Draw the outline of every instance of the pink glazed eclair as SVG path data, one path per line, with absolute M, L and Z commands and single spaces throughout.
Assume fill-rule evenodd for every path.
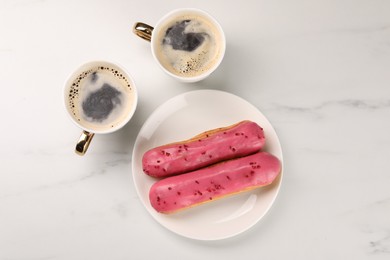
M 149 150 L 144 154 L 142 159 L 143 171 L 150 176 L 160 178 L 179 174 L 195 170 L 219 162 L 252 154 L 259 151 L 265 145 L 265 138 L 263 129 L 257 123 L 246 120 L 230 126 L 215 129 L 205 132 L 187 140 L 164 145 Z
M 274 181 L 281 171 L 281 164 L 278 158 L 266 152 L 259 152 L 248 156 L 226 161 L 198 170 L 184 174 L 170 177 L 158 181 L 150 188 L 149 197 L 152 206 L 157 212 L 164 213 L 171 213 L 200 204 L 212 201 L 226 196 L 268 185 Z

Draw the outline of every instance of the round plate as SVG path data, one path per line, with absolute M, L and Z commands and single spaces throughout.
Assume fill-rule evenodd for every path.
M 142 166 L 142 156 L 147 150 L 160 145 L 187 139 L 204 131 L 224 126 L 228 126 L 243 120 L 250 120 L 258 123 L 265 130 L 266 146 L 262 149 L 278 157 L 282 164 L 283 170 L 282 152 L 279 140 L 271 124 L 257 108 L 241 98 L 229 93 L 213 90 L 198 90 L 178 95 L 170 99 L 155 110 L 142 127 L 137 137 L 134 148 L 132 162 L 132 167 L 134 182 L 140 199 L 153 218 L 169 230 L 185 237 L 201 240 L 217 240 L 232 237 L 252 227 L 265 215 L 272 205 L 278 193 L 282 178 L 282 171 L 279 176 L 271 185 L 217 200 L 171 214 L 162 214 L 157 212 L 151 207 L 148 196 L 150 187 L 157 180 L 143 173 Z

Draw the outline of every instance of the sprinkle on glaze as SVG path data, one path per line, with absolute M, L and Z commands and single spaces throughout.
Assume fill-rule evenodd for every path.
M 204 168 L 184 174 L 170 177 L 157 181 L 150 189 L 149 197 L 152 207 L 157 211 L 161 213 L 171 213 L 183 209 L 207 202 L 232 194 L 271 184 L 279 174 L 281 169 L 280 161 L 274 156 L 265 152 L 260 152 L 248 156 L 223 162 Z
M 265 138 L 263 129 L 257 123 L 250 121 L 243 121 L 234 125 L 222 128 L 215 129 L 208 131 L 196 136 L 191 139 L 180 142 L 164 145 L 151 149 L 144 154 L 142 159 L 143 171 L 147 174 L 154 177 L 165 177 L 175 175 L 194 170 L 222 161 L 252 154 L 259 151 L 265 145 Z

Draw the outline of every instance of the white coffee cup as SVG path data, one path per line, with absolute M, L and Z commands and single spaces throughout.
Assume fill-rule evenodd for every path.
M 139 22 L 134 25 L 133 32 L 140 37 L 151 42 L 151 48 L 153 57 L 164 71 L 169 75 L 178 80 L 184 82 L 194 82 L 202 80 L 215 71 L 222 61 L 225 53 L 226 45 L 226 41 L 224 33 L 219 23 L 210 15 L 202 10 L 191 8 L 174 10 L 162 17 L 157 23 L 155 27 Z
M 106 134 L 114 132 L 125 126 L 132 117 L 136 109 L 138 100 L 137 89 L 131 76 L 118 64 L 106 61 L 92 61 L 82 65 L 73 72 L 68 78 L 64 87 L 64 97 L 65 107 L 72 121 L 83 130 L 75 150 L 78 155 L 85 155 L 94 134 Z

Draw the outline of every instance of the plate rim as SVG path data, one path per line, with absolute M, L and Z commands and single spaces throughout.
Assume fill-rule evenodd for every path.
M 132 178 L 138 198 L 145 209 L 148 213 L 155 221 L 166 229 L 180 236 L 201 241 L 216 241 L 231 238 L 247 231 L 258 223 L 267 215 L 274 204 L 279 194 L 283 182 L 284 168 L 283 152 L 279 138 L 274 127 L 268 119 L 258 108 L 248 101 L 243 98 L 232 93 L 220 90 L 210 89 L 199 89 L 180 93 L 164 101 L 150 113 L 137 134 L 132 153 L 131 170 Z M 168 227 L 159 219 L 157 214 L 153 214 L 145 204 L 146 203 L 142 198 L 137 182 L 135 172 L 135 163 L 136 151 L 141 141 L 140 135 L 148 126 L 156 114 L 164 107 L 175 100 L 187 95 L 192 95 L 202 93 L 211 92 L 216 93 L 219 95 L 229 95 L 234 98 L 235 98 L 249 106 L 266 119 L 275 134 L 277 142 L 277 149 L 280 150 L 280 155 L 277 155 L 282 167 L 279 175 L 277 178 L 278 183 L 273 197 L 263 213 L 258 218 L 243 229 L 228 235 L 210 238 L 202 238 L 194 236 L 190 236 L 179 232 L 178 231 Z

